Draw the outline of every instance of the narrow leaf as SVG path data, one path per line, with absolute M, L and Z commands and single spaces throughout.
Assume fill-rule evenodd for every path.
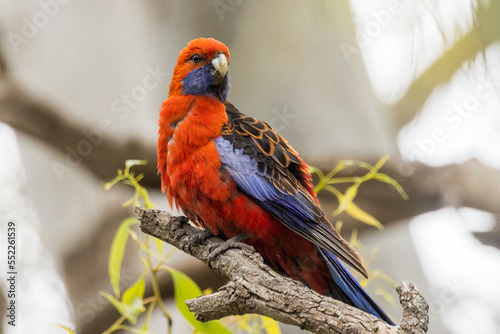
M 147 161 L 145 160 L 136 160 L 130 159 L 125 161 L 125 166 L 128 167 L 134 166 L 137 165 L 146 165 L 147 163 Z
M 135 324 L 137 323 L 137 317 L 145 311 L 145 307 L 141 304 L 142 308 L 137 308 L 133 306 L 124 303 L 118 300 L 114 297 L 111 295 L 104 292 L 99 293 L 110 301 L 113 306 L 117 309 L 119 313 L 125 316 L 130 323 Z
M 112 186 L 113 186 L 118 182 L 123 179 L 123 178 L 121 174 L 122 173 L 118 173 L 119 175 L 114 178 L 114 179 L 110 181 L 105 183 L 104 185 L 104 189 L 106 190 L 110 190 Z M 120 172 L 120 170 L 118 171 Z
M 360 182 L 356 182 L 348 188 L 344 194 L 344 199 L 346 202 L 346 204 L 353 201 L 356 196 L 358 192 L 358 189 L 361 184 Z
M 308 166 L 310 174 L 317 174 L 320 179 L 324 178 L 324 174 L 323 173 L 319 168 L 309 165 Z
M 335 229 L 337 232 L 337 233 L 341 234 L 341 231 L 343 226 L 343 222 L 344 221 L 340 220 L 338 221 L 337 221 L 335 225 Z
M 128 200 L 122 204 L 123 207 L 127 207 L 131 205 L 134 201 L 134 198 L 132 198 Z
M 154 334 L 151 332 L 140 329 L 128 326 L 121 325 L 119 328 L 136 334 Z
M 149 321 L 150 323 L 152 313 L 156 305 L 156 301 L 154 301 L 150 303 L 147 310 L 146 315 L 144 322 L 144 323 L 141 329 L 145 331 L 147 331 L 149 326 Z
M 246 315 L 239 316 L 235 316 L 234 319 L 236 320 L 238 327 L 238 329 L 240 329 L 246 332 L 250 332 L 252 329 L 252 328 L 249 322 L 250 322 L 251 319 L 250 319 L 248 314 L 244 314 Z
M 361 209 L 355 204 L 352 201 L 345 206 L 345 212 L 349 214 L 352 217 L 366 224 L 376 227 L 381 230 L 383 230 L 384 226 L 375 218 L 371 215 Z
M 63 325 L 61 325 L 57 324 L 56 326 L 62 329 L 63 329 L 70 334 L 74 334 L 77 333 L 73 330 Z
M 161 240 L 157 238 L 153 238 L 153 240 L 160 256 L 163 254 L 163 246 L 164 242 Z
M 138 309 L 142 308 L 143 309 L 145 308 L 142 304 L 145 288 L 145 272 L 131 287 L 129 287 L 123 294 L 122 302 Z
M 121 224 L 113 240 L 111 247 L 108 269 L 111 284 L 116 297 L 120 296 L 119 286 L 120 284 L 120 277 L 121 269 L 125 248 L 129 233 L 130 227 L 139 222 L 134 218 L 126 218 Z
M 261 316 L 263 327 L 265 330 L 267 334 L 281 334 L 281 329 L 280 331 L 279 323 L 272 319 L 264 316 Z
M 194 281 L 182 272 L 172 268 L 166 268 L 172 276 L 174 284 L 174 291 L 176 304 L 180 312 L 189 323 L 194 326 L 197 331 L 208 334 L 229 334 L 232 332 L 217 321 L 211 321 L 204 323 L 197 321 L 194 316 L 189 310 L 186 304 L 186 300 L 192 299 L 202 295 L 202 291 Z
M 403 199 L 407 200 L 410 198 L 409 197 L 401 186 L 396 180 L 389 176 L 385 174 L 381 173 L 377 173 L 374 177 L 378 181 L 390 184 L 397 190 Z

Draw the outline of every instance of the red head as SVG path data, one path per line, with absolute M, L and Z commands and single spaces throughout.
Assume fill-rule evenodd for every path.
M 180 53 L 177 62 L 170 87 L 169 95 L 194 95 L 213 96 L 225 103 L 229 89 L 228 66 L 230 55 L 228 48 L 222 43 L 212 38 L 200 38 L 191 41 Z

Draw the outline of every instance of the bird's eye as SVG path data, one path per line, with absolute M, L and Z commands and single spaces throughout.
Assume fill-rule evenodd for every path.
M 194 63 L 197 63 L 201 61 L 202 59 L 202 57 L 198 54 L 193 54 L 195 55 L 191 56 L 190 60 Z

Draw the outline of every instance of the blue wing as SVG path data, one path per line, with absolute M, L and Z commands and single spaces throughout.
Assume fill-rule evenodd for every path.
M 301 162 L 296 153 L 268 124 L 242 114 L 230 104 L 226 104 L 226 111 L 229 121 L 223 129 L 222 135 L 214 141 L 223 166 L 237 183 L 238 187 L 260 205 L 288 227 L 314 244 L 326 250 L 352 266 L 365 276 L 368 276 L 358 255 L 349 245 L 332 227 L 319 206 L 316 200 L 306 189 L 304 183 L 304 176 L 300 166 Z
M 338 259 L 327 251 L 317 247 L 318 252 L 321 254 L 327 264 L 332 275 L 333 280 L 338 287 L 348 296 L 346 300 L 349 300 L 350 304 L 366 312 L 374 315 L 391 325 L 395 325 L 394 323 L 381 308 L 366 292 L 359 283 L 342 264 Z M 341 299 L 345 300 L 345 296 Z
M 289 228 L 316 245 L 316 249 L 327 265 L 332 277 L 330 290 L 335 291 L 343 301 L 380 318 L 393 325 L 393 323 L 380 307 L 374 302 L 339 260 L 344 260 L 367 277 L 367 273 L 358 255 L 331 226 L 315 199 L 307 190 L 310 175 L 305 175 L 297 154 L 268 124 L 242 114 L 230 104 L 226 102 L 226 112 L 228 116 L 228 122 L 223 128 L 222 135 L 215 139 L 215 145 L 221 160 L 222 166 L 232 177 L 240 189 Z

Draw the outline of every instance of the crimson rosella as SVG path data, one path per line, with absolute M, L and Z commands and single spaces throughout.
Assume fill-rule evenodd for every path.
M 166 192 L 169 203 L 181 209 L 193 223 L 202 228 L 209 228 L 214 235 L 221 234 L 227 238 L 239 238 L 246 244 L 253 246 L 276 270 L 302 282 L 320 294 L 333 297 L 393 324 L 387 315 L 369 296 L 338 259 L 345 262 L 367 277 L 367 273 L 359 256 L 335 230 L 322 211 L 312 185 L 308 167 L 293 148 L 265 122 L 240 113 L 227 99 L 230 88 L 228 69 L 230 54 L 228 48 L 222 43 L 213 39 L 200 38 L 192 41 L 180 52 L 169 89 L 169 96 L 160 108 L 158 151 L 158 169 L 161 174 L 162 190 Z

